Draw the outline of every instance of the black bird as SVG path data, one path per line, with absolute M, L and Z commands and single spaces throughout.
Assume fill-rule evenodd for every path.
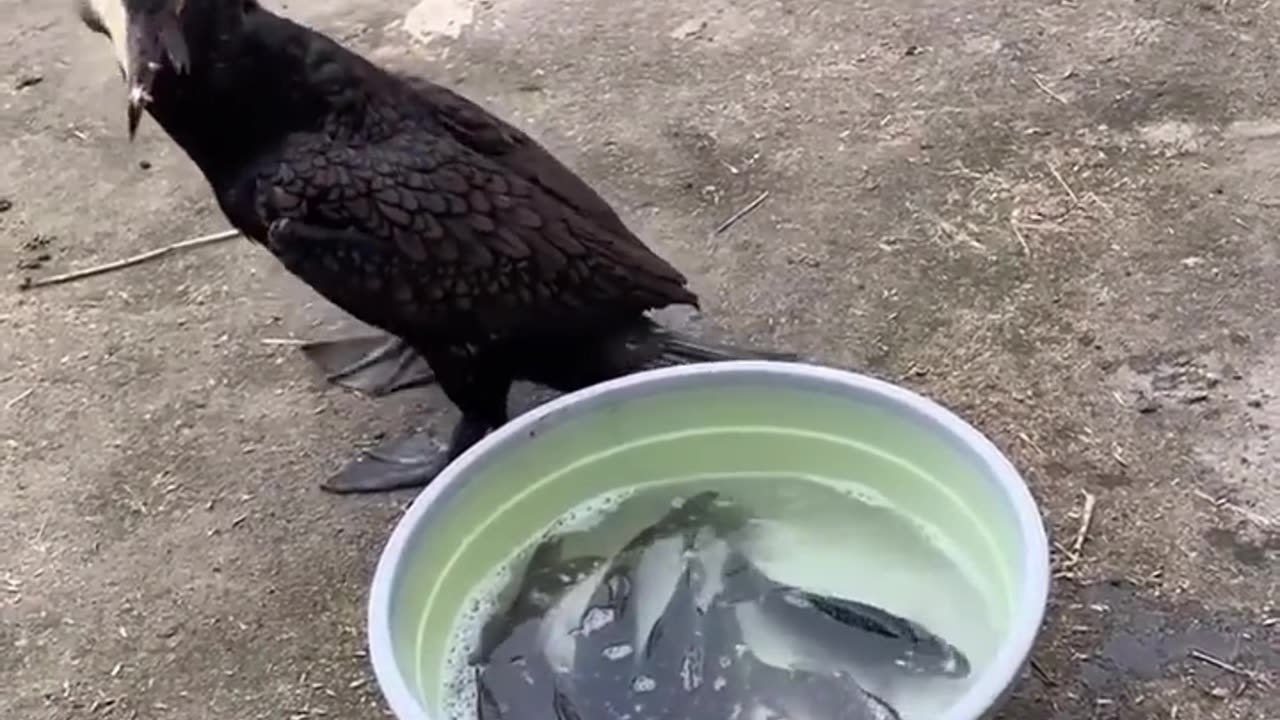
M 272 252 L 285 267 L 341 309 L 396 338 L 368 362 L 397 362 L 419 353 L 461 415 L 445 451 L 369 453 L 323 483 L 334 492 L 369 492 L 425 485 L 454 458 L 508 419 L 507 398 L 513 380 L 527 380 L 567 392 L 654 365 L 745 358 L 788 358 L 792 356 L 711 345 L 663 328 L 646 315 L 652 309 L 699 302 L 681 273 L 645 246 L 599 195 L 531 138 L 450 89 L 382 69 L 322 34 L 269 11 L 253 0 L 78 0 L 81 17 L 90 28 L 110 38 L 128 91 L 128 132 L 133 138 L 145 110 L 200 168 L 231 225 Z

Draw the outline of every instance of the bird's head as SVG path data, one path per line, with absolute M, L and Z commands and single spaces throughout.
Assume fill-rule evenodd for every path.
M 183 31 L 183 15 L 189 3 L 199 3 L 206 0 L 74 0 L 80 17 L 87 27 L 109 39 L 128 91 L 128 120 L 130 139 L 134 137 L 143 112 L 152 100 L 152 86 L 157 74 L 167 67 L 183 75 L 189 70 L 190 58 L 187 41 Z
M 167 70 L 182 76 L 187 74 L 193 61 L 193 50 L 199 53 L 202 39 L 215 36 L 226 29 L 228 18 L 238 21 L 244 13 L 257 8 L 257 0 L 73 0 L 81 19 L 89 29 L 109 39 L 128 92 L 128 118 L 130 138 L 134 137 L 143 112 L 152 101 L 152 87 L 158 74 Z

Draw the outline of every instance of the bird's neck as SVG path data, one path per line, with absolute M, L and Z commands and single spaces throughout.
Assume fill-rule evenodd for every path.
M 365 70 L 362 61 L 319 34 L 264 10 L 255 10 L 229 27 L 192 19 L 187 33 L 192 57 L 190 71 L 182 76 L 168 69 L 157 76 L 148 113 L 178 145 L 182 147 L 215 187 L 238 176 L 246 167 L 275 151 L 288 136 L 310 132 L 343 133 L 349 131 L 347 116 L 361 116 L 353 111 L 367 99 L 353 96 L 368 91 L 348 75 Z

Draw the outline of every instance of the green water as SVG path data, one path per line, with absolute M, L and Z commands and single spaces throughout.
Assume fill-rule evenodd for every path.
M 553 535 L 564 538 L 563 556 L 609 556 L 683 499 L 711 489 L 743 506 L 752 520 L 735 539 L 749 559 L 772 579 L 810 591 L 869 603 L 921 624 L 963 651 L 972 670 L 964 679 L 906 677 L 870 657 L 848 666 L 849 653 L 829 654 L 830 649 L 798 648 L 784 630 L 748 609 L 739 615 L 746 643 L 760 659 L 773 665 L 830 667 L 839 663 L 864 687 L 893 705 L 905 720 L 929 720 L 953 703 L 988 664 L 1000 639 L 1003 597 L 981 589 L 980 569 L 937 528 L 900 511 L 886 495 L 863 485 L 808 475 L 765 472 L 687 476 L 678 482 L 650 483 L 612 491 L 582 502 L 533 535 L 471 590 L 452 626 L 438 688 L 433 692 L 448 720 L 475 720 L 473 675 L 466 660 L 476 646 L 481 626 L 521 580 L 531 549 Z M 573 651 L 563 646 L 547 648 L 554 655 Z M 656 599 L 651 609 L 636 612 L 655 614 L 662 603 Z

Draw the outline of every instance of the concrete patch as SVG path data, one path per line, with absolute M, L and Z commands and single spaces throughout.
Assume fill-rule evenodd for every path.
M 1205 141 L 1205 133 L 1200 127 L 1192 123 L 1169 120 L 1165 120 L 1143 126 L 1139 130 L 1139 137 L 1147 143 L 1157 148 L 1168 156 L 1175 156 L 1195 153 L 1201 149 Z
M 1261 120 L 1242 120 L 1231 123 L 1224 132 L 1225 136 L 1231 139 L 1246 140 L 1272 139 L 1280 136 L 1280 121 L 1269 119 Z
M 456 39 L 474 21 L 476 0 L 422 0 L 406 14 L 403 22 L 405 30 L 419 41 L 426 42 L 440 38 Z

